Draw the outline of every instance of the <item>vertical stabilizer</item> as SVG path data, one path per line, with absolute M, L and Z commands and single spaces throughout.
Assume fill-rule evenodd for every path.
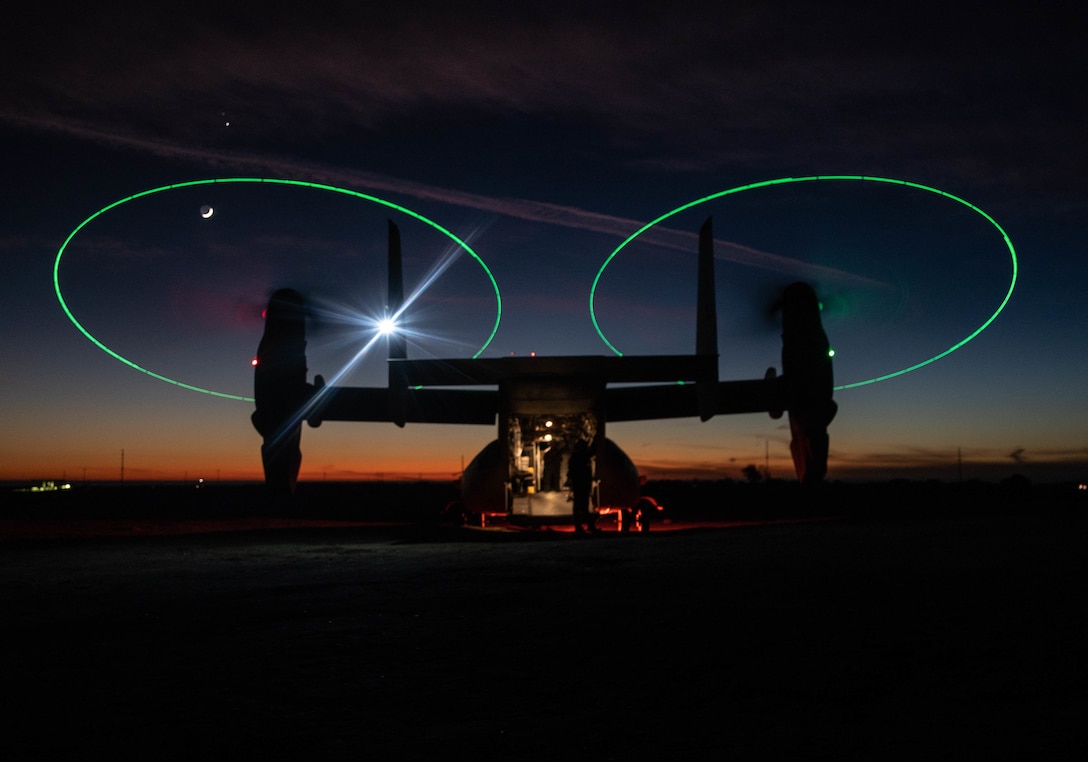
M 403 280 L 401 246 L 399 230 L 395 223 L 390 220 L 388 224 L 388 303 L 387 308 L 389 317 L 399 320 L 404 298 L 403 293 Z M 406 359 L 407 355 L 406 342 L 403 332 L 398 330 L 389 335 L 389 359 Z
M 718 355 L 713 242 L 712 218 L 708 218 L 700 229 L 699 240 L 697 311 L 696 355 Z
M 696 342 L 696 355 L 705 359 L 705 371 L 699 374 L 697 390 L 700 419 L 705 422 L 715 414 L 718 401 L 718 351 L 712 218 L 708 218 L 701 227 L 699 237 Z
M 388 298 L 387 313 L 395 322 L 399 322 L 403 305 L 403 282 L 401 244 L 399 230 L 391 219 L 388 223 Z M 391 420 L 398 426 L 404 427 L 406 417 L 407 386 L 397 362 L 389 362 L 388 378 L 389 382 L 389 411 Z M 404 332 L 398 327 L 388 335 L 388 357 L 390 361 L 407 358 L 407 347 Z

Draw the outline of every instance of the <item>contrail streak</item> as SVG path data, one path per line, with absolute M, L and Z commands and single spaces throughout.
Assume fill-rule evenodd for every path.
M 167 142 L 112 133 L 76 122 L 26 117 L 0 111 L 0 119 L 24 128 L 59 132 L 93 142 L 132 149 L 160 157 L 192 161 L 214 168 L 249 171 L 274 177 L 297 179 L 356 189 L 391 192 L 423 200 L 439 202 L 534 222 L 611 235 L 623 239 L 642 226 L 643 221 L 562 205 L 525 199 L 490 196 L 411 181 L 363 171 L 346 169 L 278 156 L 186 147 Z M 798 277 L 885 288 L 887 284 L 860 275 L 775 254 L 726 240 L 715 239 L 715 258 L 751 267 L 788 273 Z M 690 252 L 695 250 L 697 235 L 686 231 L 656 227 L 641 236 L 642 243 L 669 249 Z

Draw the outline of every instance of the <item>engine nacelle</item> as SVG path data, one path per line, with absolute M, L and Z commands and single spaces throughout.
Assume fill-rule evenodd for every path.
M 263 440 L 261 451 L 266 485 L 274 494 L 289 495 L 294 493 L 301 463 L 300 441 L 303 412 L 313 393 L 313 387 L 306 382 L 305 335 L 305 307 L 301 294 L 291 289 L 280 289 L 272 295 L 266 311 L 264 332 L 257 351 L 254 371 L 254 393 L 256 408 L 251 420 Z
M 812 287 L 804 283 L 794 283 L 786 288 L 782 299 L 783 333 L 782 361 L 791 432 L 791 452 L 799 481 L 803 484 L 820 483 L 826 474 L 829 445 L 827 428 L 837 411 L 837 405 L 833 400 L 833 371 L 829 340 L 822 326 L 819 301 Z

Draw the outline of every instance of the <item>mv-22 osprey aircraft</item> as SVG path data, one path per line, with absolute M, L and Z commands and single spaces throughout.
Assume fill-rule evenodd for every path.
M 653 500 L 641 497 L 638 471 L 626 454 L 604 434 L 606 422 L 692 417 L 706 421 L 715 415 L 766 412 L 776 419 L 787 411 L 792 436 L 791 451 L 800 483 L 820 483 L 827 472 L 828 426 L 838 408 L 832 397 L 832 361 L 815 291 L 806 283 L 793 283 L 782 293 L 782 374 L 770 368 L 763 379 L 719 382 L 712 225 L 708 218 L 699 236 L 696 345 L 695 355 L 508 357 L 476 359 L 408 360 L 406 340 L 394 332 L 389 337 L 388 387 L 370 388 L 326 386 L 320 374 L 308 384 L 305 354 L 305 303 L 294 289 L 279 289 L 270 299 L 255 363 L 255 411 L 251 419 L 264 441 L 261 450 L 267 488 L 278 494 L 294 493 L 301 461 L 301 422 L 317 427 L 323 420 L 391 422 L 402 428 L 407 422 L 497 425 L 498 435 L 463 470 L 460 485 L 464 514 L 469 517 L 505 516 L 511 519 L 572 516 L 563 480 L 571 452 L 587 448 L 593 457 L 593 503 L 599 513 L 619 512 L 621 528 L 648 528 Z M 404 302 L 399 231 L 389 222 L 389 311 L 395 316 Z

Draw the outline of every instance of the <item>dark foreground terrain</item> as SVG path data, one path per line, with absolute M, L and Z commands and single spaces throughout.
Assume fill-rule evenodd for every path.
M 1088 514 L 1076 501 L 1056 508 L 1032 497 L 1005 511 L 848 512 L 833 518 L 808 516 L 781 523 L 678 521 L 641 537 L 610 533 L 584 540 L 562 532 L 467 529 L 430 522 L 397 525 L 205 517 L 102 518 L 59 515 L 50 531 L 19 502 L 0 539 L 0 578 L 5 634 L 5 729 L 0 738 L 0 758 L 307 759 L 1075 759 L 1088 752 L 1088 626 L 1083 612 Z

